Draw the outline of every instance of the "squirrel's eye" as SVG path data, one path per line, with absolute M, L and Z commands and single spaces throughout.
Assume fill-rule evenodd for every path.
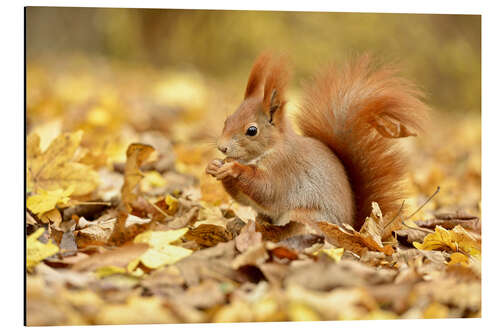
M 250 136 L 254 136 L 256 135 L 258 131 L 257 127 L 253 126 L 251 126 L 247 129 L 246 134 L 246 135 Z

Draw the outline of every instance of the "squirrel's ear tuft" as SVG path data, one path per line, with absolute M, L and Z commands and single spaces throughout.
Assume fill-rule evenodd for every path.
M 284 97 L 286 86 L 288 82 L 289 74 L 286 58 L 282 57 L 278 59 L 278 61 L 274 62 L 267 77 L 264 88 L 263 106 L 271 124 L 276 120 L 281 118 L 283 108 L 286 102 Z
M 264 81 L 271 58 L 271 54 L 268 52 L 264 52 L 257 58 L 252 67 L 250 75 L 248 81 L 244 97 L 245 99 L 251 96 L 257 92 Z

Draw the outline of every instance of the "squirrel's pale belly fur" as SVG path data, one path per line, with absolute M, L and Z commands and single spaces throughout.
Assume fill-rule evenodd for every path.
M 268 206 L 260 205 L 245 194 L 239 191 L 233 194 L 233 199 L 242 204 L 251 206 L 258 212 L 269 217 L 277 225 L 286 224 L 293 216 L 294 210 L 307 210 L 313 220 L 327 221 L 340 224 L 344 223 L 353 224 L 354 216 L 354 204 L 353 195 L 344 168 L 338 159 L 326 145 L 314 139 L 295 135 L 286 142 L 297 144 L 288 144 L 280 149 L 275 149 L 272 158 L 263 157 L 256 162 L 257 167 L 268 172 L 268 190 L 273 204 Z M 317 165 L 320 160 L 322 165 Z M 251 179 L 249 185 L 252 186 Z

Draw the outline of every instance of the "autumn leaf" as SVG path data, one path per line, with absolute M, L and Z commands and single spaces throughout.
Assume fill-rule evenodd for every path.
M 171 245 L 169 244 L 180 239 L 188 230 L 188 228 L 181 228 L 183 229 L 164 231 L 147 231 L 136 236 L 133 243 L 146 243 L 151 247 L 136 260 L 131 263 L 128 268 L 131 272 L 141 261 L 146 266 L 153 269 L 156 269 L 165 265 L 170 265 L 190 255 L 193 251 L 182 247 Z
M 410 130 L 400 122 L 395 119 L 391 118 L 387 116 L 380 116 L 373 119 L 372 125 L 383 137 L 390 138 L 402 138 L 410 136 L 416 136 L 416 134 Z
M 131 204 L 137 200 L 137 196 L 134 192 L 135 189 L 144 176 L 140 169 L 141 166 L 155 150 L 152 146 L 138 143 L 133 143 L 128 147 L 126 155 L 127 157 L 125 168 L 124 183 L 121 191 L 122 197 L 122 201 L 126 206 L 128 211 L 131 212 L 132 208 Z
M 202 246 L 210 247 L 215 245 L 221 242 L 226 242 L 232 239 L 232 235 L 224 228 L 220 226 L 216 225 L 208 224 L 204 224 L 188 231 L 185 236 L 187 240 L 193 240 L 198 244 Z
M 481 253 L 481 247 L 479 242 L 473 237 L 462 227 L 458 225 L 451 230 L 447 230 L 437 225 L 434 233 L 427 235 L 424 239 L 423 243 L 413 242 L 413 245 L 420 250 L 445 250 L 457 252 L 461 251 L 472 256 L 479 256 Z
M 168 323 L 176 323 L 178 321 L 168 308 L 164 307 L 158 298 L 133 296 L 128 298 L 124 304 L 113 304 L 101 310 L 96 318 L 96 324 L 139 324 Z
M 382 213 L 377 203 L 372 201 L 372 211 L 370 216 L 366 218 L 364 223 L 360 230 L 360 234 L 364 236 L 372 239 L 379 247 L 383 247 L 382 241 L 382 237 L 384 232 L 383 227 L 384 229 L 384 221 Z
M 166 204 L 167 207 L 166 212 L 170 215 L 174 215 L 177 211 L 179 208 L 179 201 L 174 197 L 170 195 L 167 195 L 164 200 Z
M 73 195 L 78 196 L 85 195 L 93 191 L 99 183 L 98 174 L 87 165 L 75 161 L 75 154 L 81 142 L 83 131 L 79 131 L 71 133 L 65 133 L 60 135 L 52 141 L 48 148 L 42 152 L 40 148 L 40 137 L 35 133 L 30 134 L 27 139 L 27 179 L 28 191 L 39 193 L 41 189 L 48 191 L 52 191 L 62 189 L 67 189 L 74 186 Z
M 292 321 L 317 321 L 321 320 L 320 316 L 312 309 L 308 306 L 298 301 L 294 301 L 289 304 L 287 309 L 288 315 Z
M 152 171 L 148 171 L 144 173 L 144 177 L 141 181 L 140 183 L 141 191 L 146 192 L 154 188 L 164 187 L 167 183 L 165 179 L 158 171 L 154 170 Z
M 317 252 L 320 253 L 325 253 L 325 254 L 336 262 L 339 262 L 341 259 L 344 253 L 344 249 L 342 248 L 333 248 L 329 249 L 322 249 Z
M 449 266 L 456 265 L 461 265 L 465 267 L 468 267 L 469 265 L 469 258 L 465 255 L 461 253 L 457 252 L 450 254 L 450 260 L 448 263 Z
M 76 263 L 72 268 L 74 271 L 91 271 L 103 267 L 113 267 L 125 269 L 129 263 L 139 257 L 146 252 L 148 248 L 147 244 L 140 243 L 138 244 L 130 244 L 108 251 L 102 253 L 98 253 L 88 257 Z
M 60 211 L 56 208 L 53 209 L 47 212 L 39 214 L 38 216 L 42 222 L 46 224 L 51 222 L 54 223 L 54 227 L 58 227 L 59 225 L 62 221 L 62 217 Z
M 262 233 L 256 231 L 256 222 L 252 220 L 247 223 L 242 229 L 240 233 L 235 240 L 236 247 L 240 252 L 244 252 L 248 248 L 254 245 L 258 244 L 262 242 Z
M 32 213 L 37 214 L 42 214 L 49 211 L 54 209 L 58 205 L 67 205 L 70 199 L 70 195 L 74 192 L 74 183 L 70 187 L 65 190 L 61 189 L 57 189 L 52 191 L 48 191 L 40 189 L 39 193 L 29 197 L 26 203 L 28 208 Z
M 346 249 L 360 255 L 366 250 L 370 250 L 382 252 L 390 256 L 394 251 L 389 245 L 382 246 L 369 235 L 364 235 L 351 228 L 347 230 L 346 229 L 334 224 L 326 222 L 318 222 L 317 224 L 319 228 L 325 236 L 326 238 L 332 245 Z
M 58 246 L 56 245 L 50 240 L 44 244 L 37 239 L 45 232 L 45 228 L 39 228 L 32 234 L 27 237 L 27 250 L 26 254 L 27 262 L 27 268 L 30 269 L 34 267 L 38 264 L 43 260 L 57 253 L 59 250 Z

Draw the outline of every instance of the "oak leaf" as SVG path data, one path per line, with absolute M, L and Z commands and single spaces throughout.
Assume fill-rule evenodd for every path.
M 78 196 L 89 194 L 98 186 L 99 181 L 98 174 L 87 165 L 77 162 L 75 158 L 75 154 L 81 142 L 83 131 L 78 131 L 71 133 L 66 133 L 59 135 L 56 139 L 52 141 L 48 148 L 43 152 L 40 148 L 40 139 L 37 133 L 30 134 L 27 139 L 27 179 L 28 191 L 39 193 L 41 189 L 49 191 L 51 190 L 66 189 L 74 185 L 73 195 Z

